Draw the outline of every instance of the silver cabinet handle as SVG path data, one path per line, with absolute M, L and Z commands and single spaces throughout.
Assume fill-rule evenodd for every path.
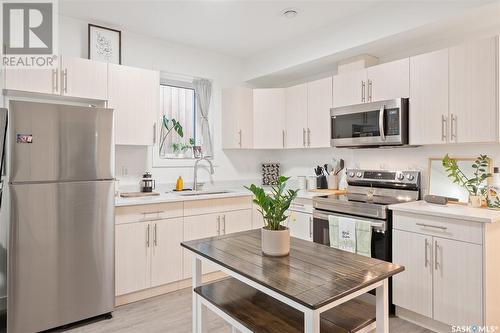
M 53 87 L 53 92 L 56 93 L 58 92 L 58 68 L 54 69 L 52 71 L 53 77 L 52 75 Z
M 67 84 L 68 70 L 66 69 L 65 68 L 62 72 L 62 88 L 64 93 L 67 93 Z
M 157 127 L 156 121 L 153 125 L 153 144 L 156 144 L 156 125 Z
M 427 252 L 428 246 L 428 241 L 426 237 L 425 239 L 425 262 L 424 266 L 427 267 L 428 263 L 428 250 Z
M 305 148 L 306 144 L 306 130 L 307 129 L 303 128 L 303 145 Z
M 385 105 L 382 105 L 379 112 L 379 125 L 380 137 L 382 141 L 384 141 L 386 140 L 384 124 L 385 109 Z
M 220 216 L 217 216 L 217 234 L 219 237 L 220 233 Z
M 434 262 L 434 266 L 435 270 L 437 270 L 439 265 L 438 262 L 438 248 L 439 246 L 437 240 L 435 240 Z
M 424 227 L 434 228 L 443 230 L 447 230 L 447 227 L 441 226 L 436 226 L 423 223 L 416 223 L 416 225 Z
M 365 102 L 365 82 L 363 81 L 361 81 L 361 102 Z
M 372 100 L 372 87 L 373 85 L 372 80 L 368 79 L 368 101 L 371 102 Z
M 150 224 L 147 225 L 146 236 L 146 247 L 150 247 Z
M 447 138 L 447 116 L 443 114 L 441 119 L 442 123 L 441 126 L 442 124 L 441 130 L 442 128 L 442 141 L 446 142 Z
M 451 141 L 456 141 L 457 139 L 457 116 L 453 114 L 451 114 L 450 130 L 451 134 Z
M 285 147 L 285 130 L 282 130 L 282 143 L 284 149 Z
M 155 222 L 154 226 L 153 235 L 153 243 L 156 248 L 157 244 L 157 225 Z
M 310 238 L 313 238 L 313 222 L 312 217 L 309 217 L 309 234 Z
M 222 215 L 222 223 L 223 221 L 222 234 L 225 235 L 226 233 L 226 222 L 225 215 Z
M 307 141 L 307 146 L 310 147 L 311 145 L 311 141 L 310 136 L 311 132 L 309 128 L 307 128 L 307 139 L 308 143 Z
M 238 132 L 239 138 L 238 144 L 241 149 L 242 145 L 242 131 L 241 128 Z

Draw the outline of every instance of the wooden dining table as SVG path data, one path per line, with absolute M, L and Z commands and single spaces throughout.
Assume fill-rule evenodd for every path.
M 202 285 L 202 262 L 207 262 L 229 276 L 303 313 L 304 333 L 320 333 L 320 314 L 372 290 L 376 289 L 376 333 L 389 332 L 389 320 L 388 281 L 390 277 L 403 271 L 404 267 L 387 262 L 336 249 L 323 245 L 291 237 L 290 255 L 282 257 L 272 257 L 264 255 L 261 251 L 261 230 L 252 230 L 226 235 L 184 242 L 180 245 L 193 254 L 192 268 L 193 294 L 193 333 L 206 332 L 206 316 L 202 297 L 194 289 Z

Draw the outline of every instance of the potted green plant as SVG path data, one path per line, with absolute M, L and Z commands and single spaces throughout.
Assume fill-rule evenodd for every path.
M 164 145 L 167 138 L 172 132 L 177 133 L 182 139 L 184 134 L 183 128 L 180 122 L 173 118 L 169 119 L 163 114 L 162 121 L 162 125 L 160 137 L 160 143 L 159 148 L 160 154 L 162 154 Z M 175 154 L 181 151 L 180 144 L 174 143 L 173 142 L 172 147 Z
M 457 161 L 446 154 L 442 161 L 443 166 L 448 174 L 448 177 L 452 179 L 454 183 L 458 184 L 466 189 L 469 194 L 469 205 L 476 208 L 481 207 L 483 198 L 484 198 L 487 192 L 487 188 L 484 183 L 487 178 L 491 176 L 487 169 L 488 169 L 490 158 L 486 155 L 481 155 L 472 162 L 472 167 L 473 171 L 472 175 L 466 175 L 459 167 Z
M 259 207 L 258 209 L 264 219 L 265 223 L 261 233 L 261 243 L 262 251 L 265 255 L 274 256 L 285 256 L 289 254 L 290 250 L 290 232 L 288 228 L 282 224 L 288 219 L 287 212 L 292 201 L 296 198 L 298 190 L 285 189 L 289 177 L 280 176 L 276 185 L 272 186 L 270 193 L 266 193 L 264 189 L 253 184 L 249 187 L 245 187 L 254 194 L 254 198 L 253 202 Z

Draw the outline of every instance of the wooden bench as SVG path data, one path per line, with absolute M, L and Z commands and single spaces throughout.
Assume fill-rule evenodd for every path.
M 242 325 L 252 332 L 259 333 L 304 333 L 304 318 L 303 313 L 233 278 L 227 278 L 222 280 L 201 286 L 194 289 L 197 294 L 228 316 Z M 357 299 L 353 299 L 321 314 L 321 333 L 360 333 L 369 332 L 375 328 L 375 306 Z

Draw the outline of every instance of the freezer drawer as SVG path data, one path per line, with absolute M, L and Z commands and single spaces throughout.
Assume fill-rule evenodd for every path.
M 114 183 L 110 181 L 93 182 L 74 182 L 39 184 L 10 185 L 11 199 L 11 224 L 8 257 L 8 331 L 14 333 L 40 331 L 113 311 L 114 301 Z
M 112 160 L 113 152 L 113 110 L 107 109 L 21 101 L 11 101 L 9 105 L 10 129 L 10 182 L 59 181 L 78 181 L 102 179 L 110 179 L 114 177 Z

